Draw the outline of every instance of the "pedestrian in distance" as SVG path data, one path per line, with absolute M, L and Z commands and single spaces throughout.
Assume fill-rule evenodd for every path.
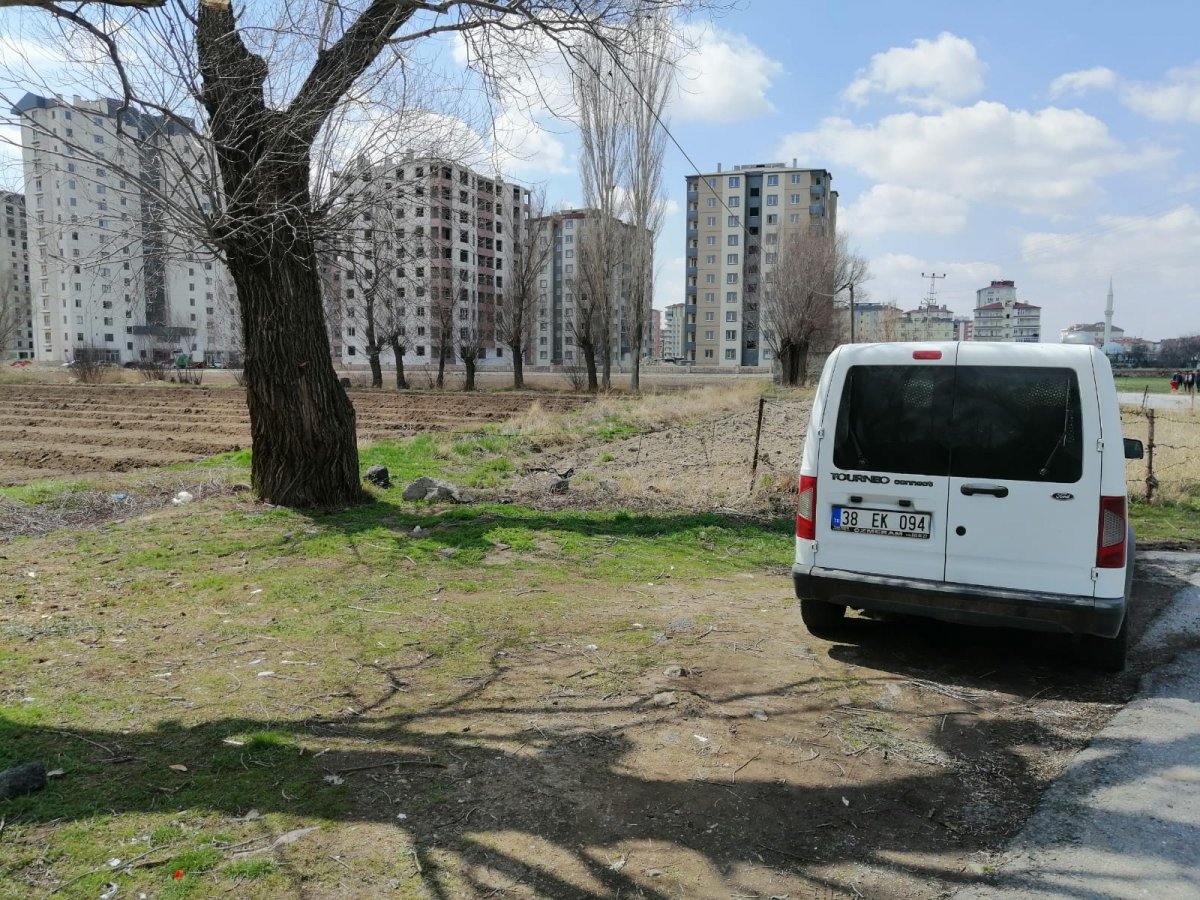
M 1176 393 L 1182 380 L 1182 374 L 1177 371 L 1172 374 L 1170 381 L 1170 393 Z

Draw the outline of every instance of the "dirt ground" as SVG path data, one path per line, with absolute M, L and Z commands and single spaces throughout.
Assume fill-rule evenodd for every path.
M 269 808 L 217 808 L 232 844 L 256 836 L 255 815 L 282 811 L 320 829 L 272 850 L 297 896 L 579 897 L 934 898 L 986 877 L 988 860 L 1025 822 L 1049 782 L 1131 694 L 1138 674 L 1155 662 L 1134 649 L 1128 673 L 1104 677 L 1073 663 L 1070 641 L 1056 637 L 910 621 L 852 618 L 838 641 L 813 639 L 803 628 L 791 596 L 788 552 L 776 566 L 701 580 L 674 569 L 614 589 L 561 573 L 575 595 L 575 614 L 542 618 L 535 644 L 494 650 L 487 668 L 456 675 L 449 691 L 432 648 L 418 645 L 359 666 L 348 689 L 299 701 L 291 684 L 246 676 L 263 727 L 295 726 L 307 750 L 278 775 L 284 788 Z M 750 482 L 758 404 L 716 418 L 592 447 L 544 450 L 528 468 L 575 469 L 567 495 L 550 494 L 547 472 L 529 472 L 503 492 L 541 507 L 614 506 L 662 513 L 695 508 L 761 514 L 786 508 L 807 420 L 807 399 L 768 401 L 754 491 Z M 129 458 L 168 461 L 245 443 L 245 417 L 230 392 L 105 388 L 85 397 L 46 390 L 23 407 L 22 389 L 0 388 L 0 436 L 51 456 L 3 457 L 4 472 L 91 469 L 77 460 Z M 229 653 L 253 652 L 258 669 L 340 656 L 335 634 L 321 645 L 276 647 L 250 632 L 243 648 L 155 646 L 175 609 L 127 625 L 122 638 L 153 649 L 130 661 L 127 678 L 183 666 L 171 657 L 188 653 L 189 672 L 229 667 Z M 469 397 L 449 412 L 442 397 L 393 395 L 371 407 L 355 396 L 363 429 L 385 435 L 417 420 L 426 426 L 518 410 L 521 397 Z M 1162 570 L 1139 567 L 1131 635 L 1133 644 L 1179 585 Z M 287 791 L 312 770 L 350 785 L 352 810 L 331 825 L 304 794 Z M 88 598 L 45 597 L 4 612 L 7 631 L 69 618 Z M 112 756 L 138 758 L 155 738 L 148 732 L 79 732 Z M 603 641 L 616 616 L 624 629 L 650 635 L 653 658 Z M 203 723 L 204 696 L 180 687 L 170 699 L 181 720 Z M 145 445 L 151 420 L 180 422 L 179 446 Z M 70 421 L 112 422 L 78 451 Z M 191 738 L 220 743 L 228 726 L 196 723 Z M 401 621 L 363 609 L 364 628 L 402 627 Z M 523 557 L 498 547 L 489 565 L 519 568 Z M 457 615 L 452 591 L 440 599 L 447 617 Z M 15 685 L 0 702 L 17 702 L 26 688 Z M 38 884 L 39 869 L 21 871 L 24 884 Z
M 14 485 L 42 478 L 61 478 L 84 472 L 124 471 L 187 462 L 248 446 L 250 438 L 244 395 L 239 388 L 170 387 L 142 384 L 93 386 L 79 385 L 0 384 L 0 485 Z M 537 402 L 551 412 L 576 408 L 587 401 L 567 395 L 401 393 L 352 390 L 361 442 L 369 442 L 469 424 L 501 421 Z

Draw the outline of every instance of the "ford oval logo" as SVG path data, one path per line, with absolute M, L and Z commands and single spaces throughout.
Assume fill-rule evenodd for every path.
M 1052 495 L 1053 499 L 1062 501 L 1066 501 L 1073 500 L 1075 496 L 1071 493 L 1063 492 L 1057 492 Z

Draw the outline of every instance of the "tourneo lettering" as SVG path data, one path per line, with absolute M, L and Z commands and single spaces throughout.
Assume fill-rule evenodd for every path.
M 874 475 L 868 475 L 857 473 L 833 472 L 831 477 L 836 481 L 843 481 L 861 483 L 887 484 L 891 482 L 890 478 L 886 476 Z

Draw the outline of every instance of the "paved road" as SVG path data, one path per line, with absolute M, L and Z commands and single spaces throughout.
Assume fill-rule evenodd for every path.
M 1153 898 L 1157 900 L 1195 900 L 1200 897 L 1200 650 L 1188 649 L 1145 677 L 1136 698 L 1123 708 L 1048 790 L 1039 808 L 999 863 L 999 874 L 989 882 L 959 891 L 955 900 L 1014 900 L 1082 900 L 1086 898 Z M 1142 639 L 1169 658 L 1180 647 L 1196 647 L 1200 629 L 1200 554 L 1145 554 L 1191 585 L 1182 590 Z
M 1197 396 L 1185 394 L 1159 394 L 1151 393 L 1145 396 L 1147 406 L 1156 409 L 1197 409 Z M 1142 406 L 1143 401 L 1143 394 L 1139 392 L 1118 392 L 1119 402 L 1124 405 Z

